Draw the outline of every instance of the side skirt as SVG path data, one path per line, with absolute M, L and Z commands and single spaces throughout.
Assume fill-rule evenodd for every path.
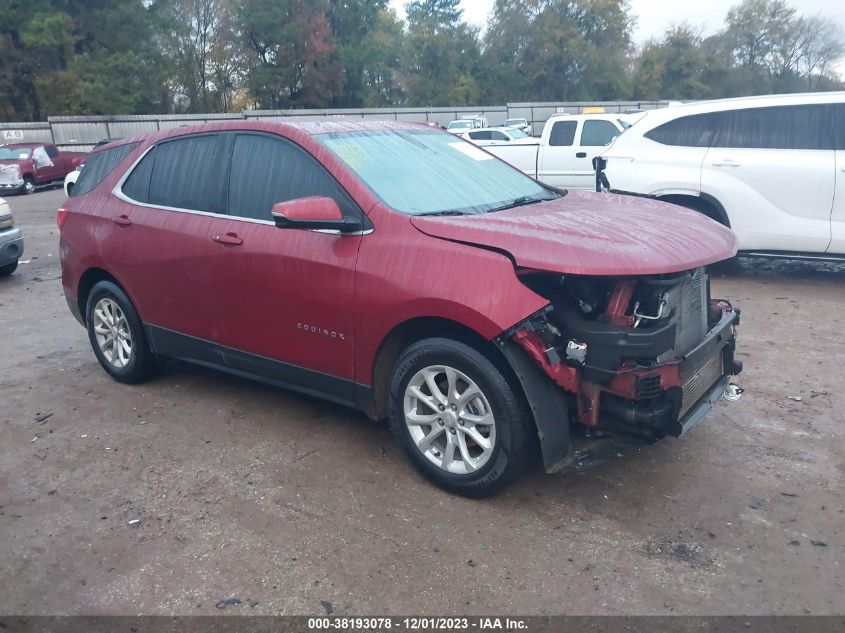
M 202 339 L 145 323 L 144 327 L 151 350 L 156 354 L 185 361 L 324 399 L 358 409 L 364 409 L 368 400 L 372 400 L 372 387 L 339 377 L 236 349 L 227 347 Z

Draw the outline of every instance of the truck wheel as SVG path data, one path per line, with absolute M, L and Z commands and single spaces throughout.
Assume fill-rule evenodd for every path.
M 499 491 L 514 479 L 521 469 L 527 452 L 526 418 L 514 389 L 493 362 L 470 346 L 452 339 L 432 338 L 413 343 L 400 357 L 393 371 L 389 394 L 389 415 L 393 433 L 415 467 L 428 479 L 440 487 L 467 497 L 484 497 Z
M 86 308 L 86 325 L 93 350 L 103 369 L 115 380 L 126 383 L 138 383 L 150 377 L 157 368 L 156 358 L 149 348 L 141 321 L 127 295 L 115 283 L 108 281 L 101 281 L 94 285 L 89 295 Z
M 17 260 L 12 263 L 0 266 L 0 277 L 5 277 L 10 275 L 17 269 L 18 265 L 18 261 Z
M 27 195 L 35 193 L 36 187 L 35 182 L 31 176 L 26 176 L 24 179 L 23 189 L 23 193 Z

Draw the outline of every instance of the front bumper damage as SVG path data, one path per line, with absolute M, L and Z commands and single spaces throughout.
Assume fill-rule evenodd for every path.
M 540 438 L 546 471 L 557 472 L 574 460 L 569 427 L 580 429 L 582 436 L 621 435 L 642 442 L 652 442 L 668 436 L 680 437 L 701 421 L 730 384 L 730 376 L 742 372 L 742 364 L 735 359 L 736 328 L 740 321 L 740 311 L 723 300 L 709 300 L 708 331 L 679 354 L 672 350 L 681 336 L 679 315 L 674 313 L 645 330 L 631 326 L 631 294 L 623 288 L 619 297 L 621 282 L 612 293 L 606 309 L 608 317 L 595 321 L 573 319 L 563 324 L 551 314 L 558 307 L 550 306 L 513 327 L 498 338 L 497 343 L 517 375 L 532 409 Z

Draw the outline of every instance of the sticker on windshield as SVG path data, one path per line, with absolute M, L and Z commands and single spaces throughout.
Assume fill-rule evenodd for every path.
M 458 151 L 477 161 L 488 160 L 492 159 L 494 157 L 489 154 L 469 143 L 465 142 L 457 142 L 455 143 L 448 143 L 449 146 Z

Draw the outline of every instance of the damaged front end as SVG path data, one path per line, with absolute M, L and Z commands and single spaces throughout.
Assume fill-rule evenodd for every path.
M 709 277 L 704 267 L 680 273 L 650 276 L 616 278 L 567 275 L 525 271 L 519 278 L 527 286 L 550 301 L 550 305 L 502 334 L 497 341 L 519 377 L 531 405 L 542 443 L 545 465 L 549 473 L 562 469 L 570 460 L 569 419 L 588 436 L 607 432 L 652 441 L 668 436 L 681 436 L 700 421 L 729 385 L 729 376 L 740 373 L 743 365 L 734 358 L 736 332 L 741 313 L 726 301 L 710 298 Z

